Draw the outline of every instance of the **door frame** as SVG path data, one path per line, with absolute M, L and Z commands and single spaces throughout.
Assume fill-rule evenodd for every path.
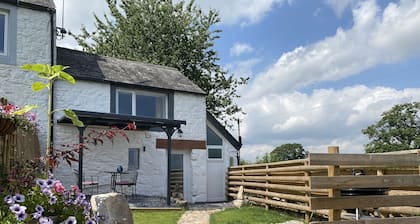
M 192 202 L 191 187 L 191 174 L 192 176 L 190 158 L 191 150 L 183 150 L 175 149 L 177 150 L 172 150 L 172 155 L 175 154 L 179 154 L 183 155 L 183 188 L 184 200 L 189 201 L 187 202 Z

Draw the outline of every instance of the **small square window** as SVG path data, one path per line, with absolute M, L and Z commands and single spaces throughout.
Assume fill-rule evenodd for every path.
M 222 159 L 222 148 L 208 148 L 208 159 Z

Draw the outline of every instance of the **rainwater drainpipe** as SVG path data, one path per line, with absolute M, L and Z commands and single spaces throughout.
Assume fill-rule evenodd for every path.
M 239 147 L 238 147 L 236 156 L 237 158 L 237 164 L 239 167 L 240 163 L 240 150 L 242 146 L 242 138 L 240 134 L 240 121 L 241 120 L 237 119 L 238 129 L 238 137 Z
M 78 127 L 79 133 L 79 145 L 78 168 L 78 185 L 81 192 L 83 192 L 83 187 L 82 183 L 83 179 L 83 157 L 84 141 L 84 137 L 83 137 L 86 126 L 82 127 Z
M 55 18 L 56 13 L 55 9 L 51 8 L 52 9 L 48 9 L 48 10 L 50 14 L 51 25 L 50 30 L 51 40 L 50 38 L 51 61 L 51 65 L 52 67 L 55 63 L 55 51 L 56 45 L 55 47 L 56 42 L 55 41 L 56 37 L 56 33 Z M 51 147 L 53 153 L 54 139 L 54 116 L 52 112 L 51 117 L 52 122 L 50 127 L 50 133 L 51 145 L 48 147 Z M 52 97 L 51 107 L 54 111 L 54 82 L 52 85 L 52 91 L 51 89 Z M 53 170 L 53 168 L 50 169 Z

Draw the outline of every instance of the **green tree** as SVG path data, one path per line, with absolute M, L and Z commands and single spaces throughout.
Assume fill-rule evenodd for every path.
M 96 31 L 90 33 L 83 26 L 79 35 L 71 34 L 85 51 L 96 54 L 163 65 L 176 68 L 207 93 L 206 100 L 207 110 L 223 121 L 233 120 L 233 115 L 243 110 L 234 103 L 234 99 L 239 97 L 237 90 L 239 86 L 247 83 L 248 78 L 235 78 L 218 64 L 219 59 L 216 52 L 213 48 L 215 40 L 219 38 L 218 34 L 222 30 L 212 29 L 221 20 L 216 10 L 209 10 L 207 14 L 194 4 L 194 0 L 188 2 L 167 0 L 121 0 L 121 4 L 117 5 L 117 0 L 107 0 L 112 19 L 106 15 L 103 21 L 94 14 Z
M 258 155 L 256 158 L 256 162 L 257 164 L 264 163 L 270 163 L 271 161 L 270 155 L 269 153 L 265 153 L 263 157 L 262 157 L 260 160 Z
M 306 153 L 306 152 L 301 144 L 295 143 L 287 143 L 289 144 L 284 144 L 275 148 L 270 154 L 271 160 L 271 162 L 283 161 L 288 160 L 301 159 L 305 157 Z
M 411 102 L 413 103 L 408 103 L 396 105 L 388 111 L 384 112 L 381 116 L 381 119 L 375 124 L 373 124 L 362 130 L 363 135 L 364 133 L 372 141 L 365 146 L 365 151 L 368 153 L 372 153 L 396 151 L 415 149 L 420 148 L 420 102 Z

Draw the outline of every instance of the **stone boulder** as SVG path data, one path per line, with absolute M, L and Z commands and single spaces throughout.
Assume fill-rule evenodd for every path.
M 124 195 L 117 193 L 110 193 L 106 194 L 93 195 L 91 198 L 92 209 L 95 214 L 98 214 L 99 218 L 99 224 L 133 224 L 133 219 L 131 210 L 129 206 L 128 202 L 124 196 Z

